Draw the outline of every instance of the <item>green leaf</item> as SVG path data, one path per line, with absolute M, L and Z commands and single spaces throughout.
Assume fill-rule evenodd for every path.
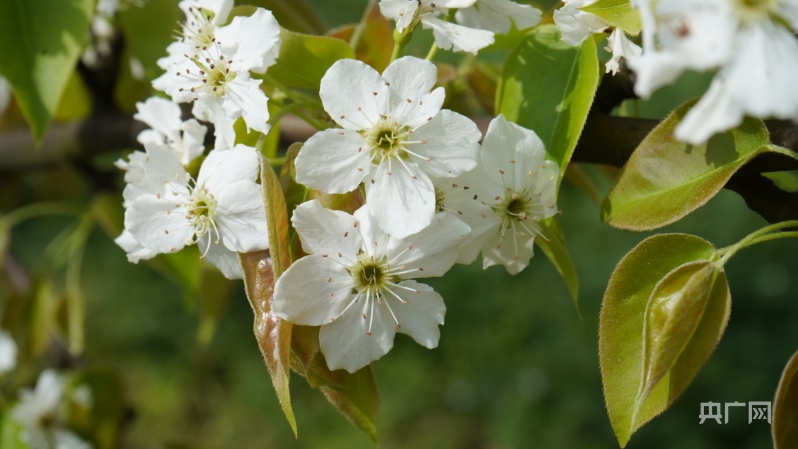
M 619 28 L 627 34 L 635 36 L 639 34 L 641 30 L 641 21 L 639 12 L 632 7 L 629 0 L 599 0 L 581 8 L 582 11 L 593 14 L 615 27 Z
M 324 34 L 325 28 L 315 9 L 303 0 L 293 0 L 289 1 L 281 0 L 245 0 L 246 4 L 265 8 L 271 11 L 280 25 L 290 30 L 301 33 L 314 34 Z M 241 3 L 239 0 L 235 3 Z
M 581 313 L 578 300 L 579 282 L 575 267 L 566 247 L 562 228 L 557 217 L 555 216 L 539 222 L 543 235 L 535 239 L 535 243 L 544 253 L 560 274 L 565 282 L 578 314 L 581 318 Z
M 36 0 L 4 0 L 0 4 L 0 53 L 6 56 L 0 60 L 0 74 L 7 78 L 13 89 L 15 96 L 37 142 L 42 138 L 54 115 L 64 90 L 77 62 L 86 40 L 95 4 L 95 0 Z
M 23 428 L 23 426 L 12 419 L 11 414 L 7 412 L 0 416 L 0 448 L 7 449 L 29 449 L 28 445 L 22 442 L 20 438 Z
M 561 42 L 559 32 L 553 25 L 543 25 L 531 32 L 508 57 L 497 90 L 497 111 L 513 122 L 535 131 L 545 145 L 549 158 L 559 164 L 561 181 L 584 126 L 599 81 L 599 68 L 596 46 L 592 39 L 588 39 L 579 47 L 573 47 Z
M 338 39 L 297 33 L 283 28 L 281 32 L 282 43 L 276 63 L 268 69 L 267 74 L 287 87 L 318 90 L 321 79 L 332 64 L 339 59 L 354 58 L 354 52 L 348 44 Z
M 674 129 L 696 100 L 691 100 L 678 108 L 646 137 L 631 156 L 604 202 L 602 209 L 603 218 L 614 227 L 639 231 L 659 228 L 678 220 L 704 204 L 716 194 L 736 171 L 757 155 L 770 150 L 766 144 L 769 138 L 768 130 L 760 119 L 746 118 L 739 127 L 713 137 L 705 144 L 694 146 L 676 140 L 673 136 Z
M 382 15 L 376 2 L 371 2 L 364 14 L 361 24 L 350 24 L 331 30 L 327 35 L 340 39 L 345 42 L 349 42 L 357 31 L 358 26 L 362 26 L 360 38 L 358 39 L 355 53 L 357 59 L 368 64 L 380 73 L 389 65 L 394 44 L 393 37 L 394 26 Z
M 645 311 L 643 341 L 643 375 L 632 421 L 632 431 L 666 409 L 684 391 L 714 350 L 724 331 L 729 317 L 731 300 L 725 275 L 722 269 L 707 261 L 698 261 L 685 264 L 673 270 L 658 283 L 650 297 Z
M 774 403 L 772 427 L 772 433 L 775 449 L 789 449 L 798 447 L 798 351 L 790 359 L 782 374 L 776 393 Z
M 157 64 L 157 60 L 167 55 L 166 48 L 174 39 L 175 30 L 178 29 L 178 21 L 183 19 L 182 14 L 173 0 L 150 0 L 146 2 L 135 2 L 127 7 L 120 10 L 118 18 L 129 56 L 139 61 L 143 68 L 146 79 L 151 80 L 161 75 L 163 71 Z
M 643 338 L 646 309 L 652 293 L 660 280 L 673 270 L 689 262 L 710 260 L 715 251 L 710 243 L 698 237 L 682 234 L 663 234 L 650 237 L 639 244 L 621 260 L 612 275 L 603 299 L 599 327 L 599 354 L 605 400 L 611 423 L 621 447 L 625 446 L 634 430 L 647 421 L 647 408 L 632 421 L 638 393 L 642 382 L 643 364 Z
M 372 367 L 369 365 L 352 374 L 341 370 L 333 373 L 337 375 L 337 383 L 332 386 L 322 386 L 321 390 L 330 403 L 334 405 L 339 411 L 357 427 L 369 436 L 374 443 L 378 443 L 377 431 L 376 427 L 377 423 L 379 400 L 375 378 Z
M 254 314 L 253 330 L 284 414 L 296 435 L 297 427 L 290 400 L 289 382 L 290 378 L 292 325 L 271 313 L 271 309 L 275 282 L 291 263 L 290 253 L 288 247 L 288 219 L 284 195 L 277 176 L 265 158 L 260 155 L 261 177 L 269 238 L 270 250 L 240 254 L 240 258 L 244 272 L 244 281 L 246 293 Z

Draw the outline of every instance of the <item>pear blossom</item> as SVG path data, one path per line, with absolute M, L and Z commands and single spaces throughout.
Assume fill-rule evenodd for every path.
M 207 128 L 194 119 L 182 121 L 180 106 L 164 98 L 152 97 L 144 102 L 136 102 L 137 112 L 133 117 L 149 125 L 151 129 L 143 130 L 137 137 L 138 142 L 144 145 L 148 143 L 166 144 L 175 152 L 181 164 L 186 167 L 196 158 L 204 153 L 204 139 Z
M 211 42 L 192 53 L 187 53 L 166 68 L 166 73 L 152 82 L 154 87 L 169 94 L 175 102 L 194 102 L 192 111 L 195 117 L 215 124 L 216 147 L 231 148 L 235 142 L 234 122 L 239 118 L 243 118 L 248 130 L 253 129 L 265 134 L 270 129 L 266 95 L 260 88 L 261 80 L 252 79 L 250 72 L 265 73 L 266 69 L 275 62 L 280 45 L 280 28 L 272 13 L 260 7 L 251 17 L 235 17 L 229 25 L 216 28 Z
M 178 5 L 186 17 L 186 21 L 180 24 L 179 38 L 167 47 L 168 56 L 161 58 L 157 61 L 159 67 L 166 70 L 186 57 L 194 57 L 200 55 L 201 51 L 213 45 L 216 39 L 216 30 L 226 23 L 230 12 L 234 4 L 234 0 L 181 0 Z
M 21 391 L 19 404 L 14 407 L 11 412 L 11 418 L 21 424 L 23 428 L 20 437 L 31 449 L 91 449 L 91 445 L 81 439 L 74 433 L 66 428 L 59 410 L 63 395 L 64 382 L 53 370 L 46 370 L 41 373 L 34 390 L 25 390 Z
M 366 204 L 352 215 L 324 208 L 314 199 L 297 207 L 292 215 L 292 222 L 299 235 L 303 249 L 309 255 L 297 260 L 276 282 L 272 312 L 277 316 L 295 324 L 321 326 L 319 337 L 320 348 L 331 370 L 342 369 L 354 372 L 385 355 L 392 347 L 396 332 L 407 334 L 427 349 L 437 347 L 440 335 L 438 327 L 444 323 L 445 306 L 442 297 L 428 286 L 413 279 L 441 276 L 451 268 L 457 256 L 457 247 L 469 234 L 468 226 L 446 214 L 438 214 L 429 227 L 407 238 L 398 239 L 380 230 L 372 220 Z
M 610 24 L 592 13 L 586 12 L 580 9 L 595 2 L 597 0 L 565 0 L 564 5 L 555 11 L 553 16 L 556 26 L 561 31 L 561 41 L 572 46 L 580 46 L 591 34 L 603 32 L 609 28 Z M 605 68 L 606 73 L 616 74 L 620 67 L 620 59 L 623 58 L 627 60 L 640 55 L 642 51 L 640 47 L 629 39 L 622 30 L 614 28 L 608 38 L 606 50 L 614 56 L 606 63 Z
M 17 359 L 17 346 L 13 338 L 6 331 L 0 330 L 0 374 L 7 372 L 15 368 Z
M 455 20 L 460 24 L 467 27 L 491 31 L 496 34 L 506 34 L 510 31 L 513 23 L 519 31 L 530 28 L 540 23 L 542 15 L 541 11 L 529 5 L 516 3 L 509 0 L 477 0 L 472 6 L 458 9 L 455 14 Z
M 475 54 L 481 49 L 488 46 L 494 42 L 494 33 L 484 29 L 471 28 L 446 21 L 439 16 L 449 14 L 449 9 L 473 7 L 477 0 L 381 0 L 379 4 L 382 14 L 387 18 L 396 21 L 397 30 L 401 33 L 408 29 L 413 29 L 419 22 L 424 29 L 432 29 L 437 46 L 446 50 L 463 51 Z M 474 19 L 475 13 L 466 13 L 466 18 Z M 490 17 L 487 21 L 491 23 L 495 23 L 495 18 Z M 486 19 L 480 16 L 477 20 L 485 21 Z M 488 0 L 488 3 L 498 3 L 494 1 Z
M 329 193 L 344 193 L 355 189 L 364 181 L 370 211 L 379 227 L 398 239 L 416 233 L 431 223 L 435 209 L 435 194 L 431 177 L 451 178 L 472 169 L 476 164 L 481 134 L 473 121 L 461 115 L 441 108 L 444 98 L 444 88 L 433 89 L 437 72 L 434 64 L 417 58 L 403 57 L 393 62 L 381 75 L 363 62 L 352 60 L 340 60 L 333 64 L 321 81 L 320 94 L 325 110 L 344 129 L 330 129 L 317 133 L 306 142 L 296 159 L 296 180 L 309 187 Z
M 12 90 L 9 82 L 4 77 L 0 76 L 0 117 L 2 117 L 11 101 L 12 97 Z
M 124 193 L 126 201 L 125 228 L 129 235 L 123 234 L 117 243 L 124 247 L 126 243 L 133 260 L 145 250 L 157 253 L 175 252 L 190 244 L 198 244 L 203 257 L 218 268 L 228 278 L 235 279 L 243 276 L 236 253 L 268 249 L 268 240 L 265 212 L 262 199 L 261 186 L 257 184 L 259 165 L 257 150 L 240 144 L 231 150 L 211 152 L 202 164 L 196 181 L 177 163 L 173 153 L 164 147 L 151 145 L 146 149 L 150 159 L 158 158 L 167 162 L 149 171 L 145 168 L 145 178 L 139 183 L 127 185 Z
M 643 29 L 644 51 L 640 57 L 629 60 L 629 67 L 636 72 L 635 92 L 645 99 L 659 88 L 672 82 L 685 70 L 718 70 L 706 94 L 685 116 L 675 130 L 675 137 L 692 144 L 702 144 L 714 134 L 737 126 L 745 116 L 798 119 L 798 91 L 794 85 L 794 75 L 798 69 L 798 41 L 794 34 L 798 29 L 798 7 L 794 0 L 777 0 L 758 2 L 719 0 L 662 0 L 654 6 L 646 1 L 638 2 L 642 17 L 654 25 Z
M 557 213 L 556 200 L 556 191 L 559 169 L 554 162 L 545 160 L 545 150 L 542 142 L 534 132 L 506 120 L 503 116 L 499 114 L 490 124 L 483 142 L 480 163 L 476 169 L 457 178 L 439 188 L 438 210 L 460 218 L 471 228 L 472 234 L 468 241 L 461 246 L 458 263 L 472 263 L 481 251 L 483 258 L 483 269 L 495 265 L 503 265 L 510 274 L 517 274 L 525 268 L 533 255 L 534 239 L 542 233 L 538 222 Z

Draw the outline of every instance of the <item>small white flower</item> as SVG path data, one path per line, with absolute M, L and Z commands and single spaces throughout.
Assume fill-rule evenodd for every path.
M 494 42 L 494 33 L 488 30 L 471 28 L 448 22 L 440 18 L 440 14 L 448 14 L 449 8 L 468 8 L 473 6 L 477 0 L 381 0 L 379 4 L 382 13 L 385 17 L 396 21 L 398 32 L 402 32 L 407 28 L 414 28 L 419 22 L 424 29 L 432 29 L 436 44 L 441 48 L 446 50 L 463 51 L 475 54 L 481 49 L 488 46 Z
M 530 28 L 541 22 L 541 11 L 529 5 L 516 3 L 509 0 L 477 0 L 473 6 L 458 9 L 455 15 L 456 21 L 465 27 L 487 30 L 497 34 L 506 34 L 510 31 L 513 23 L 519 31 Z
M 435 193 L 430 177 L 451 178 L 472 169 L 476 164 L 480 132 L 471 120 L 457 113 L 440 109 L 444 99 L 444 88 L 431 90 L 435 83 L 437 71 L 434 64 L 417 58 L 405 57 L 393 62 L 381 75 L 366 64 L 355 60 L 339 60 L 330 68 L 321 81 L 320 95 L 325 109 L 343 129 L 329 129 L 311 136 L 296 158 L 297 181 L 312 188 L 331 193 L 344 193 L 355 189 L 361 182 L 365 182 L 369 209 L 382 229 L 398 239 L 417 232 L 432 222 L 435 205 Z
M 11 335 L 4 331 L 0 330 L 0 375 L 15 368 L 17 357 L 17 345 Z
M 204 139 L 207 128 L 194 119 L 182 121 L 180 106 L 166 99 L 156 97 L 152 97 L 145 101 L 136 103 L 138 113 L 134 114 L 134 118 L 149 125 L 152 129 L 144 130 L 137 136 L 137 140 L 143 145 L 150 143 L 163 144 L 168 146 L 174 151 L 182 165 L 186 167 L 196 158 L 204 153 Z
M 507 121 L 501 114 L 490 123 L 483 143 L 479 166 L 473 171 L 451 181 L 451 185 L 439 188 L 440 196 L 439 209 L 463 220 L 472 230 L 471 238 L 460 248 L 459 263 L 472 263 L 481 251 L 484 268 L 498 264 L 504 265 L 510 274 L 517 274 L 527 266 L 533 254 L 534 239 L 541 231 L 538 222 L 557 213 L 556 200 L 556 188 L 559 170 L 554 162 L 545 160 L 545 150 L 542 142 L 534 132 Z
M 129 185 L 125 191 L 126 205 L 125 228 L 141 248 L 131 244 L 130 248 L 135 252 L 145 249 L 159 253 L 175 252 L 187 245 L 197 243 L 204 258 L 218 267 L 227 278 L 241 278 L 243 274 L 236 253 L 268 249 L 268 239 L 261 187 L 256 181 L 259 173 L 259 160 L 255 148 L 239 145 L 232 150 L 212 151 L 203 163 L 195 182 L 177 163 L 163 164 L 171 169 L 151 170 L 141 183 Z M 173 153 L 157 146 L 148 146 L 149 158 L 155 155 L 164 159 L 174 158 Z
M 703 143 L 714 134 L 738 125 L 746 115 L 759 117 L 798 118 L 798 89 L 794 89 L 794 74 L 798 66 L 798 42 L 794 34 L 798 27 L 798 4 L 793 0 L 768 0 L 753 2 L 738 0 L 664 0 L 657 3 L 653 10 L 647 1 L 640 2 L 641 17 L 656 25 L 644 28 L 644 51 L 640 57 L 628 60 L 630 68 L 636 72 L 635 92 L 645 99 L 659 88 L 672 82 L 686 69 L 703 70 L 719 69 L 708 92 L 688 113 L 674 131 L 676 138 L 694 144 Z
M 271 12 L 259 7 L 251 17 L 235 17 L 229 25 L 216 29 L 213 41 L 193 54 L 185 54 L 182 58 L 168 66 L 165 74 L 153 81 L 154 87 L 167 93 L 177 102 L 194 102 L 193 115 L 199 119 L 212 122 L 215 126 L 216 148 L 230 148 L 235 144 L 234 122 L 242 116 L 248 129 L 254 129 L 264 134 L 269 132 L 267 98 L 260 88 L 261 80 L 252 79 L 250 72 L 263 73 L 275 60 L 280 44 L 280 27 Z
M 178 40 L 170 44 L 167 48 L 167 56 L 156 61 L 161 69 L 167 69 L 187 57 L 194 57 L 200 54 L 202 50 L 209 48 L 216 41 L 216 29 L 225 24 L 234 3 L 234 0 L 184 0 L 179 3 L 180 9 L 184 12 L 186 19 L 181 25 L 181 29 Z
M 581 10 L 580 8 L 587 6 L 595 2 L 597 0 L 565 0 L 563 6 L 554 11 L 553 18 L 557 27 L 560 31 L 562 36 L 562 41 L 572 46 L 579 46 L 593 33 L 603 32 L 609 25 L 607 22 L 595 15 Z
M 59 414 L 59 408 L 63 393 L 63 380 L 53 371 L 45 369 L 41 374 L 33 391 L 27 389 L 20 392 L 20 402 L 11 412 L 12 418 L 23 426 L 21 438 L 31 449 L 88 449 L 92 447 L 63 426 L 63 421 Z
M 612 58 L 606 63 L 606 73 L 612 73 L 614 76 L 620 69 L 620 59 L 623 58 L 626 60 L 640 56 L 642 49 L 628 38 L 622 30 L 615 28 L 608 38 L 606 50 L 612 54 Z
M 300 237 L 303 250 L 310 255 L 298 260 L 277 280 L 272 313 L 290 322 L 302 325 L 321 326 L 319 337 L 320 347 L 331 370 L 342 369 L 353 372 L 380 358 L 391 349 L 396 332 L 407 334 L 426 348 L 436 348 L 440 336 L 438 326 L 443 324 L 445 307 L 441 296 L 428 286 L 410 279 L 441 276 L 452 267 L 457 256 L 457 247 L 469 233 L 467 225 L 446 214 L 439 214 L 428 228 L 404 239 L 396 239 L 383 232 L 372 222 L 366 205 L 352 215 L 323 208 L 316 200 L 301 204 L 294 212 L 292 222 Z

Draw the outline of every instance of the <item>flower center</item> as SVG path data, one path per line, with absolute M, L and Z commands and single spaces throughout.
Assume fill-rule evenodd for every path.
M 377 124 L 366 132 L 364 137 L 369 145 L 373 163 L 378 164 L 386 157 L 395 157 L 403 159 L 409 159 L 405 146 L 408 142 L 408 138 L 412 133 L 409 127 L 400 125 L 387 119 L 381 119 Z
M 373 294 L 382 290 L 393 280 L 393 276 L 386 273 L 390 270 L 385 257 L 376 260 L 371 256 L 361 253 L 355 265 L 349 269 L 350 273 L 354 279 L 355 283 L 355 288 L 358 292 L 369 291 Z
M 219 97 L 224 95 L 227 83 L 232 82 L 237 76 L 236 72 L 230 70 L 230 66 L 233 61 L 225 57 L 221 52 L 217 42 L 215 42 L 214 51 L 203 51 L 203 54 L 191 58 L 191 60 L 197 68 L 196 70 L 187 69 L 183 72 L 177 72 L 177 75 L 189 79 L 197 84 L 189 89 L 192 92 L 202 92 Z M 181 87 L 179 91 L 183 91 L 186 89 Z
M 215 240 L 215 243 L 219 244 L 219 231 L 215 222 L 214 218 L 217 202 L 213 194 L 208 191 L 204 186 L 197 186 L 191 193 L 187 207 L 187 218 L 190 224 L 195 230 L 194 241 L 207 234 L 211 235 L 215 233 L 215 238 L 208 241 Z M 207 248 L 203 254 L 207 253 Z
M 189 15 L 182 27 L 182 35 L 185 40 L 199 48 L 206 48 L 213 42 L 214 38 L 215 26 L 211 23 L 215 16 L 215 12 L 203 8 L 189 7 Z
M 739 19 L 743 23 L 761 20 L 767 20 L 772 19 L 777 22 L 784 22 L 781 18 L 777 17 L 777 8 L 779 0 L 735 0 L 733 3 L 735 12 Z
M 532 201 L 524 195 L 512 191 L 508 189 L 503 202 L 498 204 L 493 207 L 497 214 L 505 220 L 510 220 L 523 221 L 527 219 L 531 210 L 531 205 Z

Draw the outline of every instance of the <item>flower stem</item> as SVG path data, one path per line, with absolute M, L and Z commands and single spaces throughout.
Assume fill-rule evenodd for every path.
M 719 258 L 716 263 L 721 267 L 735 254 L 740 250 L 756 244 L 778 239 L 798 237 L 798 231 L 782 231 L 786 229 L 794 228 L 798 229 L 798 220 L 793 220 L 773 224 L 760 229 L 750 234 L 735 244 L 718 250 L 716 254 Z
M 435 56 L 436 55 L 439 48 L 436 42 L 433 42 L 433 43 L 428 52 L 425 59 L 428 61 L 432 61 Z
M 0 218 L 10 228 L 30 219 L 41 216 L 54 215 L 79 215 L 84 209 L 76 205 L 62 203 L 48 202 L 41 202 L 21 207 L 1 217 Z

